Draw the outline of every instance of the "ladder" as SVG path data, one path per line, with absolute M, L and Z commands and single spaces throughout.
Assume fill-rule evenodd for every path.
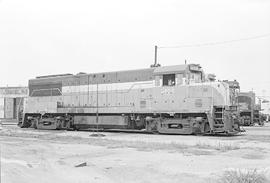
M 224 126 L 224 112 L 225 108 L 222 106 L 214 106 L 213 110 L 214 124 L 214 128 L 223 128 Z

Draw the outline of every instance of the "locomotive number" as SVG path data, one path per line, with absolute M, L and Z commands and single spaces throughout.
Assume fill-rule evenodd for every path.
M 175 92 L 174 88 L 164 88 L 161 90 L 161 94 L 174 94 Z

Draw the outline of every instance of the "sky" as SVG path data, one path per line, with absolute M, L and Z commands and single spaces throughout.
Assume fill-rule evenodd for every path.
M 26 86 L 29 79 L 42 75 L 85 72 L 87 73 L 148 68 L 154 61 L 154 46 L 173 46 L 234 40 L 261 35 L 270 34 L 270 0 L 169 0 L 90 0 L 48 0 L 44 1 L 30 0 L 0 0 L 0 86 Z M 158 61 L 162 66 L 184 64 L 185 60 L 189 63 L 195 63 L 200 64 L 206 73 L 214 73 L 221 80 L 231 80 L 235 79 L 240 82 L 241 91 L 254 91 L 260 96 L 270 96 L 270 36 L 261 38 L 224 44 L 208 46 L 158 49 Z

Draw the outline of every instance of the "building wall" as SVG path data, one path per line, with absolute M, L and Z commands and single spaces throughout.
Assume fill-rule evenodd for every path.
M 24 98 L 28 96 L 28 88 L 26 87 L 0 87 L 0 118 L 11 119 L 16 119 L 17 117 L 18 111 L 22 109 L 23 107 L 23 102 Z

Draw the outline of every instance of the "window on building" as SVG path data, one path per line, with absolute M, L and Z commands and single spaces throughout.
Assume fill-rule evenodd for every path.
M 167 74 L 163 75 L 163 86 L 174 86 L 175 84 L 175 74 Z

